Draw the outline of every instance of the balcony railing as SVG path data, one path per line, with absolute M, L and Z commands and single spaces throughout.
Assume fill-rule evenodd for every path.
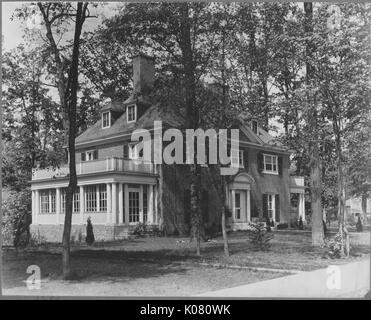
M 306 186 L 304 184 L 304 177 L 300 176 L 290 176 L 290 183 L 289 181 L 290 187 L 302 187 Z
M 112 157 L 105 160 L 97 160 L 81 162 L 76 164 L 76 171 L 77 175 L 88 174 L 92 173 L 113 172 L 132 172 L 152 174 L 155 173 L 153 163 L 140 160 L 132 160 L 120 158 Z M 32 180 L 48 179 L 68 176 L 69 172 L 69 165 L 65 165 L 57 168 L 33 169 Z

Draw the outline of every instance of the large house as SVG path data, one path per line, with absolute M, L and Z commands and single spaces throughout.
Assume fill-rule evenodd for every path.
M 87 218 L 91 218 L 96 240 L 105 240 L 121 239 L 127 237 L 140 222 L 152 228 L 158 228 L 168 235 L 188 234 L 190 226 L 190 179 L 189 166 L 180 164 L 156 164 L 142 159 L 143 153 L 136 143 L 131 142 L 131 133 L 138 128 L 146 128 L 153 135 L 154 121 L 161 120 L 163 128 L 182 128 L 182 119 L 176 113 L 151 100 L 151 91 L 154 81 L 154 60 L 144 55 L 139 55 L 133 58 L 133 93 L 125 102 L 107 102 L 101 110 L 101 119 L 76 138 L 76 165 L 78 180 L 78 188 L 73 198 L 72 239 L 82 239 L 85 233 Z M 259 122 L 253 120 L 239 123 L 240 136 L 239 167 L 238 173 L 229 177 L 225 192 L 229 215 L 227 221 L 229 227 L 234 230 L 244 229 L 250 221 L 271 219 L 277 223 L 287 222 L 300 216 L 305 220 L 304 199 L 304 179 L 300 177 L 290 177 L 289 172 L 289 160 L 290 152 L 259 126 Z M 68 183 L 69 168 L 67 164 L 57 169 L 35 169 L 32 178 L 32 220 L 31 231 L 49 241 L 59 242 L 62 238 L 65 208 L 65 194 Z M 220 225 L 220 201 L 213 180 L 207 167 L 202 167 L 202 212 L 206 230 L 218 229 Z M 297 210 L 292 214 L 290 202 L 290 194 L 297 194 L 298 203 Z

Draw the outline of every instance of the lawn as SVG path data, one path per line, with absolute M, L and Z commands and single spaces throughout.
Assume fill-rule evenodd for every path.
M 276 232 L 270 250 L 266 252 L 254 252 L 246 239 L 246 233 L 238 232 L 230 235 L 229 240 L 231 255 L 227 260 L 223 255 L 223 243 L 221 237 L 202 244 L 202 258 L 196 258 L 194 244 L 185 238 L 138 238 L 109 243 L 96 243 L 92 248 L 85 245 L 74 245 L 72 252 L 72 267 L 76 274 L 76 281 L 61 281 L 60 247 L 52 245 L 19 251 L 3 250 L 3 294 L 68 295 L 125 296 L 186 296 L 265 280 L 286 275 L 297 270 L 309 271 L 332 264 L 340 264 L 369 257 L 369 247 L 355 247 L 351 259 L 325 260 L 325 249 L 313 248 L 310 244 L 310 233 Z M 27 267 L 33 264 L 40 266 L 42 277 L 42 285 L 40 290 L 28 290 L 25 283 Z M 273 269 L 268 270 L 258 268 Z

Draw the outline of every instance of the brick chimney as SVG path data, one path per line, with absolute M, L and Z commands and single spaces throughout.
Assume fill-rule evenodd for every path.
M 154 81 L 154 70 L 155 72 L 154 63 L 154 58 L 147 56 L 143 54 L 139 54 L 133 57 L 133 80 L 134 94 L 138 95 L 142 95 L 144 96 L 149 94 L 153 87 Z

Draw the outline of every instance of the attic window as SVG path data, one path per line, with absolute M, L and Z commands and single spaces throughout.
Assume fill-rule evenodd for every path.
M 137 117 L 137 110 L 136 105 L 129 105 L 127 108 L 127 121 L 128 123 L 133 122 L 135 122 Z
M 258 132 L 258 121 L 256 120 L 252 120 L 251 125 L 251 127 L 254 133 L 257 134 Z
M 108 110 L 108 112 L 103 112 L 102 115 L 102 128 L 109 128 L 111 125 L 111 114 Z

